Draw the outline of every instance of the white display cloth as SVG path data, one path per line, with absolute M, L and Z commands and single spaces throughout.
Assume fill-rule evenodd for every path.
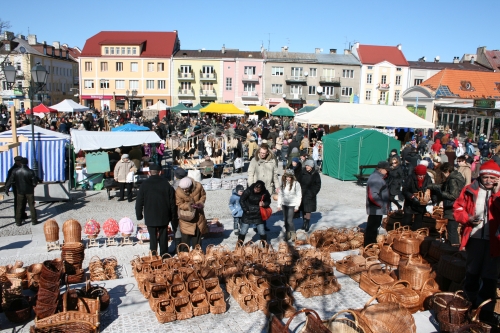
M 313 111 L 300 115 L 296 116 L 294 120 L 299 123 L 314 124 L 337 125 L 374 126 L 408 128 L 435 128 L 434 124 L 421 118 L 402 106 L 376 105 L 357 104 L 345 103 L 324 103 Z
M 130 132 L 82 131 L 71 129 L 71 137 L 75 152 L 79 152 L 81 150 L 88 151 L 102 149 L 110 149 L 125 146 L 132 146 L 141 145 L 144 143 L 159 143 L 161 139 L 155 132 L 151 131 Z

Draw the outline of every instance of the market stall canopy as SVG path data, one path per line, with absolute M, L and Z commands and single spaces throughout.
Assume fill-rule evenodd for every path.
M 427 121 L 414 114 L 402 106 L 377 105 L 373 105 L 346 103 L 325 103 L 316 109 L 310 112 L 295 117 L 295 121 L 299 123 L 314 124 L 337 125 L 374 126 L 389 127 L 418 128 L 433 128 L 436 126 L 431 122 Z
M 33 108 L 35 115 L 39 114 L 43 114 L 53 112 L 57 112 L 57 110 L 52 108 L 50 108 L 43 104 L 39 104 L 39 105 Z M 26 112 L 26 114 L 31 114 L 31 109 L 27 109 Z
M 271 113 L 273 112 L 266 107 L 264 106 L 249 106 L 249 113 L 253 113 L 261 111 L 267 113 Z
M 136 132 L 132 135 L 127 132 L 87 131 L 81 131 L 73 129 L 71 131 L 71 136 L 73 143 L 75 152 L 79 152 L 81 150 L 90 151 L 88 150 L 109 149 L 125 146 L 132 146 L 141 145 L 144 143 L 159 143 L 161 140 L 159 136 L 153 131 L 142 131 Z
M 185 110 L 189 110 L 190 108 L 181 103 L 179 103 L 179 104 L 171 108 L 170 107 L 170 111 L 175 112 L 179 112 Z
M 77 103 L 70 99 L 66 99 L 55 105 L 50 106 L 59 112 L 78 112 L 85 111 L 89 110 L 89 107 L 84 106 Z
M 279 116 L 294 117 L 295 115 L 293 111 L 286 107 L 282 107 L 274 111 L 271 115 L 274 116 Z
M 297 114 L 305 113 L 310 112 L 318 108 L 318 106 L 305 106 L 303 107 L 297 111 Z
M 289 106 L 286 102 L 282 102 L 280 103 L 275 106 L 271 108 L 271 112 L 272 110 L 273 112 L 277 110 L 282 107 L 287 108 L 291 111 L 292 111 L 294 110 L 290 107 Z
M 199 103 L 198 104 L 194 106 L 191 108 L 189 109 L 191 110 L 198 111 L 202 108 L 204 107 Z
M 228 114 L 245 114 L 245 112 L 239 109 L 233 104 L 226 104 L 212 103 L 207 106 L 207 107 L 200 109 L 201 112 L 209 113 Z
M 166 110 L 170 108 L 171 107 L 161 101 L 158 101 L 158 102 L 152 105 L 147 107 L 146 110 L 155 110 L 159 111 Z
M 128 123 L 122 126 L 115 127 L 110 130 L 113 132 L 129 132 L 146 131 L 150 131 L 150 129 L 148 127 L 136 125 L 137 124 Z

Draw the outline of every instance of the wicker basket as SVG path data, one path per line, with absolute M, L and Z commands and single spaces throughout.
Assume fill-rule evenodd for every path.
M 9 321 L 15 323 L 21 323 L 25 322 L 29 320 L 31 316 L 31 306 L 27 300 L 23 297 L 16 299 L 12 301 L 8 307 L 4 309 L 4 313 Z
M 330 332 L 341 333 L 365 333 L 365 331 L 359 324 L 358 320 L 358 316 L 353 312 L 349 310 L 344 310 L 337 313 L 328 320 L 322 320 L 323 324 L 328 328 Z M 354 320 L 349 319 L 344 317 L 340 318 L 338 316 L 343 313 L 346 313 L 351 315 L 354 319 Z
M 415 258 L 411 256 L 404 264 L 400 263 L 398 267 L 399 277 L 401 280 L 405 280 L 409 282 L 414 290 L 421 290 L 424 283 L 429 277 L 432 269 L 430 265 L 422 263 L 422 258 L 419 256 Z
M 399 235 L 400 236 L 395 238 L 393 246 L 394 250 L 400 253 L 407 255 L 418 254 L 420 249 L 420 243 L 419 239 L 414 236 L 412 232 L 404 232 Z
M 369 267 L 367 271 L 361 273 L 360 282 L 360 288 L 367 293 L 372 296 L 378 293 L 380 287 L 387 287 L 392 285 L 396 281 L 395 276 L 391 272 L 389 267 L 383 267 L 379 264 L 374 264 Z
M 421 308 L 420 302 L 420 298 L 418 292 L 414 291 L 408 281 L 401 280 L 396 282 L 390 287 L 386 289 L 381 290 L 377 295 L 377 299 L 379 303 L 390 302 L 395 302 L 399 303 L 409 310 L 412 314 L 416 312 Z
M 452 255 L 442 255 L 439 261 L 437 271 L 444 277 L 455 282 L 460 283 L 465 278 L 466 268 L 466 261 L 464 257 L 464 252 L 458 252 Z
M 157 306 L 155 309 L 155 314 L 158 321 L 158 322 L 163 323 L 171 322 L 176 320 L 176 316 L 175 309 L 173 303 L 170 299 L 169 299 L 158 302 Z
M 66 221 L 65 221 L 62 228 L 63 232 L 64 238 L 65 243 L 80 242 L 81 242 L 82 230 L 81 223 L 76 220 L 71 219 Z
M 471 303 L 463 297 L 459 295 L 460 291 L 454 293 L 446 292 L 436 293 L 433 298 L 433 308 L 437 315 L 438 314 L 444 312 L 449 318 L 450 323 L 464 322 L 467 315 L 471 306 Z
M 389 265 L 394 266 L 398 266 L 400 259 L 401 255 L 397 253 L 392 249 L 393 244 L 391 243 L 389 244 L 384 244 L 380 250 L 379 257 L 380 261 Z
M 25 279 L 27 275 L 27 271 L 26 268 L 12 268 L 11 270 L 7 271 L 6 276 L 9 280 L 15 279 L 19 279 L 23 280 Z
M 44 224 L 43 228 L 46 241 L 47 242 L 55 242 L 59 240 L 59 227 L 55 219 L 48 219 Z

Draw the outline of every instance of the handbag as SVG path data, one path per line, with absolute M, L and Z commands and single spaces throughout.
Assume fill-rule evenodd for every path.
M 270 217 L 272 214 L 272 209 L 271 207 L 267 207 L 259 206 L 261 215 L 263 221 L 267 221 Z M 263 202 L 264 198 L 264 195 L 263 195 L 260 202 Z
M 178 209 L 178 215 L 179 219 L 187 222 L 191 222 L 194 218 L 196 214 L 196 210 L 192 208 L 190 204 L 189 206 L 189 210 L 183 210 L 179 208 Z

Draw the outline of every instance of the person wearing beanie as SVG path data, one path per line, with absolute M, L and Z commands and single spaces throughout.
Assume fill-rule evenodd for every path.
M 281 148 L 281 158 L 283 165 L 283 169 L 285 169 L 288 162 L 288 157 L 289 151 L 288 140 L 284 139 L 283 142 L 283 144 Z
M 168 179 L 161 177 L 162 170 L 160 165 L 154 164 L 149 164 L 149 177 L 141 185 L 136 200 L 135 211 L 138 222 L 144 218 L 150 237 L 150 250 L 155 251 L 164 256 L 168 251 L 168 233 L 167 231 L 169 222 L 172 221 L 173 226 L 177 210 L 176 206 L 174 190 L 169 183 Z M 159 244 L 160 251 L 158 252 L 158 245 Z
M 364 240 L 364 246 L 374 243 L 377 243 L 376 239 L 378 234 L 378 230 L 381 225 L 383 215 L 386 215 L 388 210 L 390 195 L 389 189 L 386 183 L 386 179 L 388 176 L 388 172 L 390 169 L 390 164 L 386 161 L 379 161 L 375 170 L 368 178 L 366 186 L 366 209 L 368 216 Z
M 403 186 L 402 193 L 405 199 L 403 207 L 404 213 L 402 223 L 403 226 L 411 226 L 412 231 L 422 228 L 423 224 L 423 216 L 426 211 L 426 205 L 421 204 L 417 196 L 418 192 L 426 193 L 432 183 L 431 177 L 427 174 L 427 166 L 420 164 L 414 168 L 414 170 L 407 178 Z
M 233 217 L 234 227 L 234 233 L 235 235 L 239 235 L 239 231 L 241 224 L 241 218 L 243 215 L 243 211 L 240 204 L 240 198 L 243 193 L 244 189 L 243 185 L 237 185 L 233 191 L 229 201 L 229 208 Z
M 302 200 L 301 205 L 299 210 L 302 212 L 303 220 L 303 224 L 302 229 L 308 232 L 310 225 L 311 213 L 316 211 L 317 207 L 317 196 L 321 188 L 321 180 L 320 176 L 318 172 L 314 166 L 314 161 L 310 160 L 306 160 L 304 170 L 303 168 L 300 174 L 300 177 L 297 178 L 300 184 L 302 192 Z
M 288 154 L 288 158 L 287 169 L 291 168 L 291 163 L 293 158 L 295 157 L 299 159 L 300 159 L 300 155 L 299 148 L 295 147 L 292 148 L 290 144 L 289 147 L 290 153 Z
M 175 191 L 176 202 L 179 212 L 179 227 L 181 234 L 181 242 L 193 247 L 193 248 L 197 245 L 201 245 L 202 239 L 202 235 L 208 233 L 208 227 L 204 212 L 204 207 L 206 199 L 206 193 L 201 183 L 195 181 L 189 177 L 186 177 L 180 180 L 178 188 Z M 183 251 L 187 251 L 190 249 L 184 248 L 179 249 Z
M 389 156 L 387 160 L 390 164 L 393 158 L 397 158 L 398 159 L 399 163 L 401 163 L 401 159 L 399 155 L 398 154 L 398 150 L 396 149 L 392 149 Z
M 460 249 L 467 253 L 464 291 L 473 308 L 477 308 L 483 301 L 496 298 L 498 272 L 500 271 L 500 167 L 491 159 L 480 166 L 479 177 L 463 189 L 453 205 L 453 215 L 455 219 L 462 227 L 461 234 Z M 491 302 L 482 307 L 480 314 L 480 320 L 496 327 L 498 322 L 494 313 L 495 302 Z

